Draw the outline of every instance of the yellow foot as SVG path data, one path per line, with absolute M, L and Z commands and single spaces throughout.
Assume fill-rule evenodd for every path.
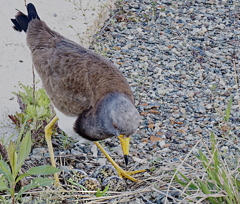
M 45 128 L 45 136 L 49 151 L 51 163 L 53 167 L 56 167 L 56 163 L 55 162 L 53 149 L 51 137 L 52 135 L 52 128 L 54 124 L 55 124 L 58 119 L 56 115 Z M 55 187 L 59 187 L 61 186 L 58 175 L 56 172 L 54 175 L 55 183 Z
M 61 187 L 61 186 L 58 175 L 57 174 L 56 172 L 54 175 L 55 182 L 54 185 L 56 187 Z
M 115 167 L 118 172 L 119 177 L 123 178 L 124 177 L 134 182 L 138 182 L 141 180 L 138 180 L 132 177 L 131 175 L 147 171 L 144 169 L 145 170 L 130 171 L 125 171 L 120 167 Z
M 145 170 L 140 170 L 134 171 L 128 172 L 130 171 L 124 171 L 110 156 L 98 142 L 94 142 L 98 148 L 99 148 L 109 161 L 114 167 L 117 170 L 119 177 L 123 178 L 124 177 L 132 181 L 136 182 L 140 181 L 136 179 L 132 177 L 131 176 L 131 175 L 147 171 Z

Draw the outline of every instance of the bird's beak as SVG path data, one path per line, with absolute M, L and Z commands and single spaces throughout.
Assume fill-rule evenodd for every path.
M 130 137 L 127 137 L 123 135 L 122 135 L 118 136 L 118 137 L 120 141 L 121 147 L 122 145 L 122 150 L 123 152 L 126 165 L 128 164 L 129 147 L 130 143 Z

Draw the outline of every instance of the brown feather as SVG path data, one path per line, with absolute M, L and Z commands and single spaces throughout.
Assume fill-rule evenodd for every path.
M 109 61 L 101 56 L 87 49 L 64 37 L 52 30 L 42 21 L 38 19 L 34 19 L 28 24 L 27 37 L 27 42 L 32 54 L 32 59 L 35 67 L 42 80 L 43 85 L 48 95 L 56 108 L 68 116 L 78 116 L 85 110 L 89 109 L 91 106 L 93 111 L 100 100 L 108 94 L 114 92 L 120 92 L 127 96 L 133 104 L 133 96 L 128 83 L 121 72 Z

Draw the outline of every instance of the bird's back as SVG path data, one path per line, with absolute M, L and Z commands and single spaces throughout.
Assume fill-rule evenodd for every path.
M 48 95 L 56 108 L 65 114 L 71 116 L 75 116 L 81 114 L 83 110 L 91 108 L 93 109 L 103 97 L 112 92 L 118 92 L 127 96 L 133 104 L 133 96 L 128 83 L 121 72 L 109 61 L 101 56 L 67 39 L 56 32 L 51 30 L 44 22 L 38 19 L 34 19 L 28 24 L 27 37 L 27 42 L 32 54 L 33 63 L 42 80 L 44 88 L 46 89 Z

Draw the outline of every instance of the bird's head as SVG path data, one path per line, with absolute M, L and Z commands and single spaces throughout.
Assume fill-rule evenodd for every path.
M 115 136 L 123 135 L 128 137 L 135 133 L 139 125 L 140 119 L 139 113 L 130 100 L 122 96 L 121 96 L 114 98 L 108 103 L 109 107 L 109 119 L 110 117 L 112 127 L 116 130 Z
M 92 109 L 90 109 L 90 113 L 87 111 L 80 115 L 77 119 L 74 125 L 74 129 L 76 133 L 88 140 L 92 141 L 96 141 L 105 139 L 111 137 L 118 136 L 121 144 L 126 163 L 127 163 L 127 155 L 129 154 L 129 150 L 130 136 L 135 133 L 139 125 L 140 119 L 139 114 L 137 110 L 134 106 L 131 100 L 125 95 L 121 93 L 112 93 L 107 95 L 100 101 L 95 110 L 91 113 Z
M 139 125 L 140 119 L 139 113 L 132 103 L 127 97 L 120 94 L 113 95 L 110 95 L 105 104 L 105 112 L 107 108 L 107 110 L 109 117 L 109 121 L 108 119 L 106 124 L 109 130 L 116 136 L 120 139 L 120 141 L 122 148 L 126 164 L 128 163 L 129 147 L 130 140 L 130 136 L 135 133 Z
M 127 137 L 128 137 L 135 133 L 139 125 L 140 119 L 139 113 L 132 103 L 130 99 L 124 95 L 120 93 L 112 93 L 107 96 L 102 100 L 102 104 L 100 108 L 100 112 L 102 112 L 98 114 L 100 115 L 103 122 L 104 129 L 109 132 L 109 135 L 116 136 L 123 135 Z

